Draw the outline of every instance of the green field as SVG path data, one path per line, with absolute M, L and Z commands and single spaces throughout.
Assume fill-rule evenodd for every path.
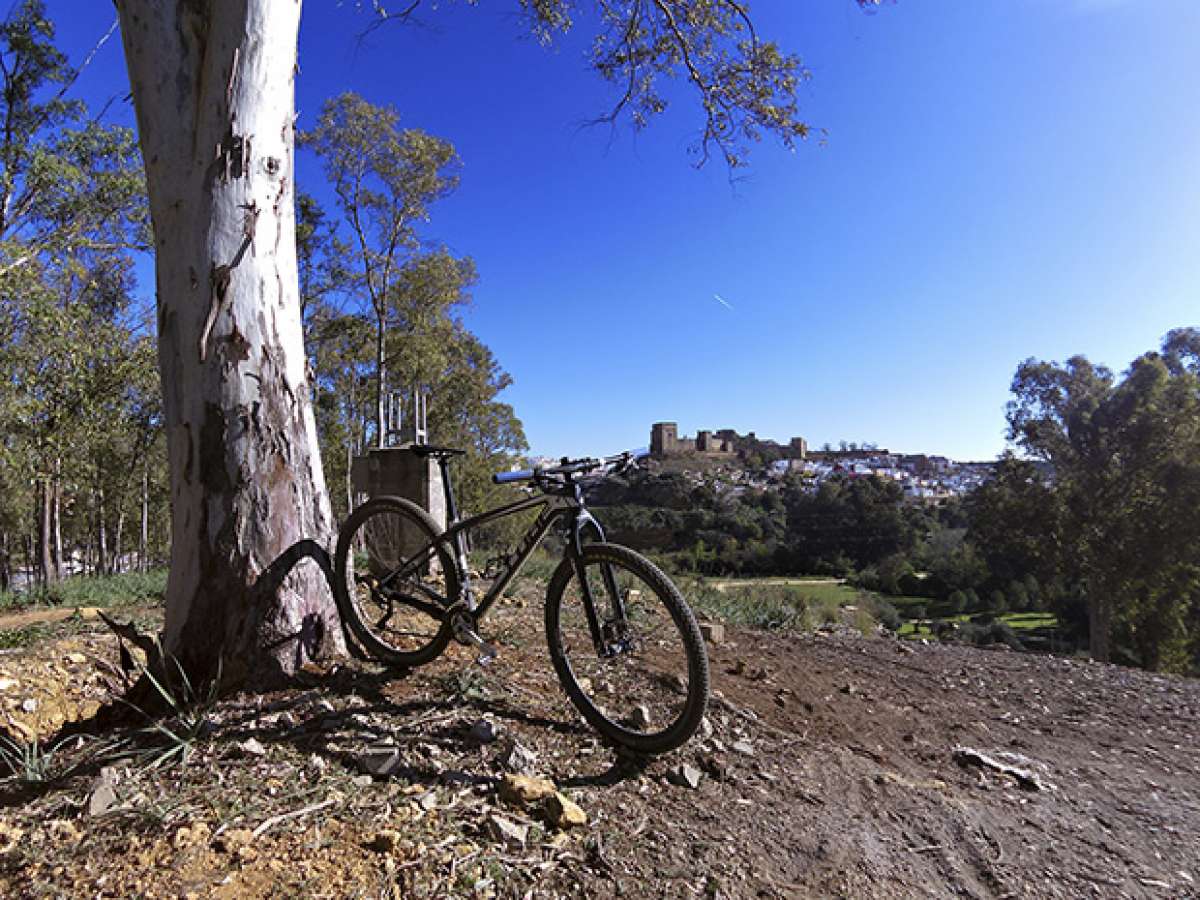
M 1053 613 L 1043 612 L 1019 612 L 999 615 L 995 619 L 1006 624 L 1020 635 L 1023 632 L 1029 633 L 1037 631 L 1054 631 L 1058 626 L 1058 619 Z M 945 621 L 958 624 L 969 623 L 975 614 L 964 613 L 955 616 L 939 617 L 935 619 L 916 621 L 906 621 L 897 634 L 902 637 L 927 637 L 933 634 L 932 623 Z
M 896 635 L 907 638 L 933 637 L 933 625 L 938 622 L 971 623 L 975 614 L 967 613 L 945 616 L 936 615 L 938 602 L 927 597 L 904 596 L 885 596 L 861 590 L 842 582 L 820 577 L 798 578 L 727 579 L 696 578 L 680 580 L 685 595 L 699 609 L 731 623 L 757 627 L 810 629 L 828 622 L 851 620 L 865 632 L 876 622 L 886 618 L 889 605 L 898 611 L 902 620 Z M 1035 611 L 1008 613 L 995 617 L 1023 639 L 1050 635 L 1059 627 L 1055 614 Z M 853 608 L 852 615 L 843 612 L 848 606 Z

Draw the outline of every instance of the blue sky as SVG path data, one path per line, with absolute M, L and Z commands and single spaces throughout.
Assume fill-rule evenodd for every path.
M 1003 411 L 1013 370 L 1027 356 L 1060 360 L 1079 352 L 1120 370 L 1173 327 L 1200 323 L 1200 119 L 1195 110 L 1200 71 L 1200 7 L 1189 0 L 902 0 L 866 16 L 849 0 L 757 0 L 753 8 L 761 32 L 801 55 L 814 76 L 802 91 L 805 116 L 829 134 L 790 153 L 768 141 L 755 148 L 749 177 L 732 187 L 721 165 L 694 170 L 687 152 L 701 121 L 687 90 L 672 91 L 670 111 L 643 133 L 580 127 L 612 102 L 612 91 L 585 68 L 586 23 L 549 52 L 520 36 L 509 3 L 445 4 L 418 28 L 381 29 L 358 41 L 366 20 L 351 3 L 307 0 L 302 28 L 297 102 L 303 128 L 311 125 L 324 99 L 346 89 L 400 109 L 403 123 L 451 139 L 464 161 L 461 190 L 435 208 L 426 236 L 475 259 L 481 276 L 467 320 L 516 380 L 508 392 L 537 454 L 599 453 L 646 443 L 652 421 L 677 420 L 682 432 L 730 427 L 783 441 L 802 434 L 814 445 L 845 439 L 966 458 L 993 458 L 1003 447 Z M 48 0 L 63 44 L 77 62 L 111 23 L 111 5 Z M 94 104 L 128 92 L 118 41 L 114 36 L 85 75 L 79 92 Z M 300 186 L 325 197 L 316 161 L 300 157 Z M 132 121 L 120 100 L 112 117 Z

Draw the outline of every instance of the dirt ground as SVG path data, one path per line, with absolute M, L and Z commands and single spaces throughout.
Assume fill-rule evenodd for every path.
M 482 669 L 457 645 L 432 665 L 402 677 L 359 662 L 306 672 L 291 691 L 222 699 L 195 720 L 158 723 L 188 740 L 173 740 L 150 723 L 67 739 L 18 771 L 0 784 L 0 896 L 9 897 L 974 897 L 1200 897 L 1200 683 L 1062 658 L 858 636 L 845 631 L 800 636 L 729 629 L 724 643 L 710 648 L 714 693 L 706 733 L 678 752 L 646 762 L 619 758 L 585 727 L 563 698 L 546 655 L 538 603 L 519 600 L 500 608 L 486 630 L 502 647 L 499 660 Z M 68 633 L 0 654 L 0 702 L 14 738 L 58 727 L 37 714 L 53 704 L 67 720 L 91 714 L 99 693 L 122 690 L 114 636 L 77 621 Z M 497 789 L 514 743 L 531 752 L 523 769 L 548 779 L 587 814 L 587 824 L 568 828 L 545 809 L 501 800 Z M 696 788 L 675 783 L 685 763 L 703 773 Z M 494 724 L 495 741 L 471 738 L 481 719 Z M 391 761 L 386 776 L 363 773 L 384 756 Z

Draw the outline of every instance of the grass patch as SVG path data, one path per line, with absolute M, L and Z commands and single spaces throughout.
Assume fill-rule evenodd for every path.
M 22 628 L 0 630 L 0 649 L 15 649 L 28 647 L 42 642 L 52 637 L 53 631 L 49 624 L 39 623 Z
M 1057 630 L 1059 623 L 1055 613 L 1035 611 L 1031 612 L 1008 613 L 995 617 L 996 621 L 1000 622 L 1019 635 L 1023 632 L 1041 632 Z M 949 622 L 961 626 L 970 625 L 978 613 L 963 613 L 958 615 L 939 617 L 919 622 L 910 620 L 905 622 L 896 634 L 901 637 L 933 637 L 933 626 L 935 622 Z
M 803 588 L 792 585 L 768 584 L 759 586 L 747 585 L 727 586 L 721 591 L 702 578 L 679 581 L 679 585 L 684 595 L 693 607 L 727 623 L 767 629 L 802 628 L 811 627 L 819 604 L 807 596 Z M 835 619 L 837 614 L 835 605 L 833 612 Z
M 678 579 L 679 585 L 689 603 L 695 608 L 730 624 L 766 629 L 812 630 L 823 625 L 849 624 L 864 634 L 871 634 L 880 622 L 891 629 L 899 625 L 899 618 L 894 608 L 883 598 L 844 584 L 820 583 L 798 583 L 794 580 L 765 579 L 734 582 L 722 581 L 719 586 L 703 578 Z
M 124 573 L 108 576 L 79 576 L 70 578 L 50 587 L 34 589 L 24 593 L 0 592 L 0 608 L 36 606 L 84 606 L 104 608 L 131 605 L 142 605 L 162 602 L 165 596 L 167 577 L 166 568 L 143 573 L 139 572 Z

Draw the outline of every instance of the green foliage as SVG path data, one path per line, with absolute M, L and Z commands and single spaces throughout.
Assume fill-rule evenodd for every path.
M 745 165 L 749 146 L 766 134 L 774 134 L 787 148 L 808 137 L 813 127 L 801 118 L 797 94 L 810 75 L 799 59 L 757 33 L 746 4 L 727 0 L 700 3 L 693 0 L 657 0 L 651 3 L 619 3 L 612 0 L 597 0 L 593 7 L 600 26 L 591 46 L 589 65 L 619 93 L 615 104 L 595 122 L 613 124 L 626 118 L 639 130 L 668 109 L 670 93 L 663 84 L 674 79 L 690 85 L 699 101 L 705 122 L 693 150 L 700 166 L 716 152 L 732 170 Z M 539 43 L 548 46 L 574 26 L 579 7 L 571 0 L 519 0 L 524 26 Z M 370 3 L 378 24 L 409 18 L 417 3 L 392 11 L 376 0 Z M 856 0 L 862 9 L 877 7 L 882 0 Z
M 950 595 L 947 602 L 948 612 L 952 615 L 958 615 L 964 612 L 968 606 L 967 594 L 962 590 L 955 590 Z
M 1021 642 L 1011 627 L 1003 621 L 997 619 L 984 623 L 969 622 L 960 624 L 957 629 L 952 635 L 955 639 L 981 646 L 986 646 L 999 643 L 1004 644 L 1014 649 L 1022 649 Z
M 1032 455 L 1054 467 L 1053 485 L 1039 488 L 1051 513 L 1014 528 L 1030 546 L 1035 566 L 1005 574 L 1021 582 L 1029 571 L 1036 575 L 1039 599 L 1069 621 L 1086 621 L 1092 654 L 1103 659 L 1109 656 L 1154 669 L 1200 672 L 1200 550 L 1193 537 L 1200 529 L 1200 331 L 1186 327 L 1168 333 L 1160 351 L 1140 355 L 1121 377 L 1078 356 L 1060 364 L 1028 360 L 1017 369 L 1008 413 L 1010 437 Z M 1035 490 L 1027 487 L 1022 495 L 1014 491 L 1013 505 Z
M 52 746 L 43 745 L 37 737 L 27 743 L 14 740 L 0 733 L 0 764 L 7 768 L 11 777 L 27 784 L 41 784 L 52 780 L 56 752 L 63 742 Z
M 158 604 L 165 599 L 167 572 L 164 568 L 145 572 L 131 572 L 105 576 L 78 576 L 22 594 L 0 593 L 0 608 L 19 604 L 27 605 L 32 603 L 57 606 L 102 608 L 131 605 Z
M 744 586 L 733 586 L 720 590 L 708 584 L 702 578 L 683 582 L 680 586 L 690 605 L 728 623 L 767 629 L 801 629 L 812 627 L 813 617 L 821 615 L 821 611 L 830 608 L 830 604 L 815 602 L 802 588 L 789 585 L 751 584 Z M 832 604 L 833 613 L 836 618 L 836 604 Z
M 152 769 L 173 761 L 185 766 L 198 745 L 215 730 L 213 714 L 219 694 L 223 666 L 219 659 L 216 673 L 206 686 L 194 685 L 178 660 L 162 652 L 161 646 L 156 642 L 156 659 L 141 667 L 141 675 L 152 688 L 158 703 L 168 711 L 164 717 L 156 717 L 132 704 L 134 709 L 150 719 L 150 724 L 141 730 L 151 744 L 150 749 L 136 752 Z
M 860 601 L 875 620 L 886 629 L 893 632 L 898 631 L 903 623 L 900 613 L 892 603 L 880 596 L 864 594 Z M 918 618 L 923 617 L 923 608 L 919 608 L 922 614 Z
M 130 129 L 108 127 L 90 119 L 83 104 L 66 96 L 77 75 L 53 44 L 54 31 L 39 0 L 23 0 L 0 25 L 0 115 L 7 124 L 0 138 L 0 592 L 9 588 L 18 574 L 34 577 L 45 587 L 69 571 L 115 572 L 129 548 L 117 546 L 123 525 L 138 519 L 144 478 L 149 534 L 166 535 L 162 464 L 151 453 L 160 433 L 159 388 L 150 329 L 132 307 L 133 268 L 131 252 L 148 246 L 148 215 L 137 143 Z M 152 541 L 139 560 L 165 555 L 164 540 Z M 36 534 L 26 543 L 31 523 L 37 523 Z
M 331 220 L 310 196 L 298 194 L 297 233 L 307 346 L 314 374 L 315 409 L 329 484 L 345 488 L 333 491 L 334 510 L 343 516 L 351 504 L 349 458 L 379 444 L 383 435 L 382 394 L 398 390 L 408 400 L 416 391 L 430 398 L 428 424 L 432 442 L 468 449 L 468 457 L 455 462 L 454 479 L 461 509 L 479 512 L 514 496 L 512 488 L 492 485 L 490 474 L 507 468 L 527 446 L 522 426 L 512 407 L 497 398 L 512 382 L 487 347 L 458 318 L 476 278 L 473 262 L 427 242 L 419 231 L 433 204 L 458 186 L 458 160 L 452 144 L 415 129 L 400 129 L 398 113 L 347 92 L 326 102 L 317 127 L 301 136 L 302 144 L 318 154 L 338 202 L 340 219 Z M 481 547 L 497 547 L 514 538 L 520 523 L 509 520 L 473 536 Z
M 42 622 L 21 628 L 0 630 L 0 649 L 14 649 L 34 646 L 43 642 L 51 636 L 52 632 L 51 628 Z

